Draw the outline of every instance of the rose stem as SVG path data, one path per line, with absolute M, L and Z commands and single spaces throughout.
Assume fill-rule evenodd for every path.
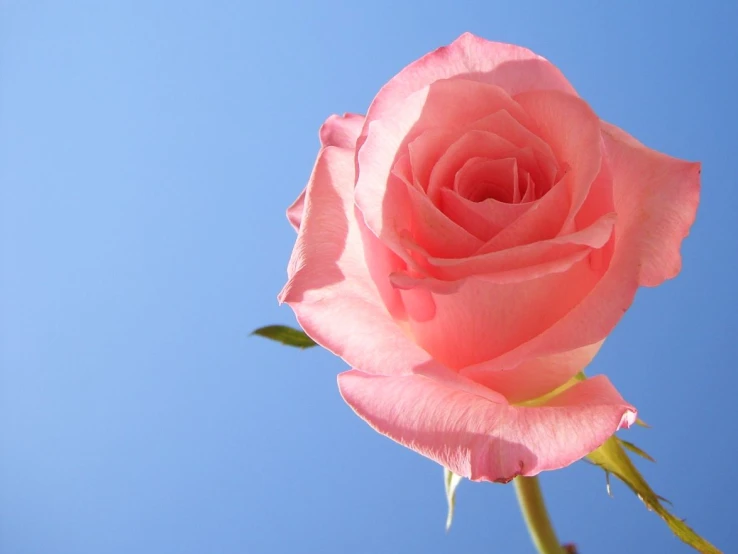
M 558 541 L 547 512 L 537 477 L 521 477 L 514 478 L 514 485 L 521 510 L 532 540 L 539 554 L 565 554 L 564 550 Z

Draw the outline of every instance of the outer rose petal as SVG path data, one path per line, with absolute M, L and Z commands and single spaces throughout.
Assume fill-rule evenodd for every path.
M 383 301 L 369 272 L 360 225 L 355 216 L 352 198 L 354 175 L 353 150 L 329 146 L 321 151 L 306 191 L 304 213 L 288 270 L 289 279 L 279 297 L 280 301 L 290 304 L 306 333 L 323 346 L 349 363 L 371 373 L 402 374 L 429 362 L 429 355 L 410 340 L 395 323 Z M 373 244 L 372 255 L 382 255 L 381 245 Z
M 287 210 L 287 217 L 290 223 L 296 231 L 299 231 L 304 210 L 304 206 L 306 190 L 303 190 L 298 197 Z
M 377 431 L 439 463 L 459 475 L 474 480 L 506 482 L 519 475 L 531 476 L 545 470 L 552 470 L 567 466 L 598 447 L 617 430 L 634 422 L 636 410 L 625 402 L 604 376 L 598 376 L 578 383 L 539 407 L 518 407 L 481 397 L 438 380 L 421 375 L 390 377 L 369 375 L 355 370 L 338 375 L 339 387 L 346 402 Z
M 364 116 L 356 114 L 347 113 L 341 116 L 335 114 L 330 116 L 321 127 L 319 133 L 322 146 L 337 146 L 343 148 L 354 148 L 358 137 L 364 122 Z M 305 195 L 306 191 L 304 189 L 287 211 L 287 217 L 290 223 L 296 231 L 299 230 L 304 209 Z
M 514 45 L 492 42 L 466 32 L 450 45 L 439 48 L 407 66 L 388 82 L 376 96 L 367 114 L 367 122 L 372 121 L 413 93 L 436 81 L 454 78 L 462 78 L 479 81 L 499 86 L 512 95 L 531 90 L 557 90 L 575 95 L 575 90 L 557 68 L 544 58 L 525 48 Z
M 422 281 L 405 289 L 403 282 L 395 282 L 404 301 L 408 316 L 407 323 L 416 342 L 446 366 L 457 370 L 501 357 L 538 337 L 561 319 L 595 287 L 601 274 L 592 270 L 587 258 L 580 258 L 554 272 L 548 267 L 544 274 L 531 278 L 490 282 L 478 275 L 458 281 L 450 293 Z M 504 365 L 503 369 L 513 367 L 523 361 L 538 356 L 534 354 Z M 569 349 L 576 348 L 596 341 L 579 343 Z
M 655 151 L 641 144 L 619 128 L 603 122 L 605 147 L 611 162 L 614 181 L 614 200 L 617 211 L 626 215 L 633 238 L 632 248 L 638 248 L 640 256 L 639 284 L 646 286 L 657 286 L 667 279 L 675 277 L 681 269 L 680 245 L 694 221 L 699 201 L 700 183 L 700 164 L 683 161 Z
M 364 124 L 364 116 L 356 114 L 347 113 L 341 116 L 335 114 L 330 116 L 321 127 L 319 133 L 322 146 L 337 146 L 343 148 L 354 148 L 358 137 Z
M 504 395 L 509 402 L 518 403 L 532 400 L 545 395 L 565 384 L 571 379 L 586 368 L 600 349 L 604 341 L 572 350 L 526 361 L 513 368 L 504 370 L 492 370 L 488 369 L 489 364 L 483 363 L 462 369 L 460 374 Z

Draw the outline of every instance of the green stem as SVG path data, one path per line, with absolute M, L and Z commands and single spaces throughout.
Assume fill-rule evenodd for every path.
M 547 513 L 537 477 L 521 477 L 514 478 L 514 484 L 520 506 L 532 540 L 539 554 L 566 554 L 558 540 Z

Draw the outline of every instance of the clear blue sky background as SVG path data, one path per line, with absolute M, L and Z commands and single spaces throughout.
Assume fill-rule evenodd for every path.
M 372 432 L 340 399 L 334 380 L 345 364 L 324 351 L 296 351 L 248 335 L 261 324 L 295 322 L 289 309 L 276 303 L 294 238 L 283 212 L 306 183 L 318 147 L 317 128 L 331 112 L 363 112 L 380 86 L 407 63 L 469 30 L 487 38 L 527 45 L 555 62 L 602 117 L 622 126 L 648 145 L 682 158 L 703 161 L 703 195 L 696 225 L 685 245 L 683 274 L 658 289 L 643 290 L 591 367 L 590 373 L 606 373 L 653 427 L 626 433 L 659 461 L 639 464 L 657 491 L 673 501 L 675 512 L 727 552 L 738 552 L 736 455 L 737 235 L 736 159 L 738 40 L 738 4 L 726 1 L 573 2 L 487 1 L 159 2 L 0 0 L 0 550 L 1 554 L 492 553 L 533 553 L 510 486 L 461 483 L 454 528 L 444 533 L 445 504 L 440 467 Z M 560 538 L 578 543 L 583 554 L 690 553 L 625 487 L 615 483 L 611 500 L 601 470 L 582 463 L 541 478 Z

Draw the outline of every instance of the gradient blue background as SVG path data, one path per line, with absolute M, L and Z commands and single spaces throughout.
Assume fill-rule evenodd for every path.
M 599 114 L 658 150 L 703 163 L 703 194 L 698 219 L 685 245 L 682 275 L 657 289 L 642 290 L 589 371 L 607 374 L 653 428 L 626 433 L 659 461 L 639 464 L 656 490 L 674 502 L 674 511 L 726 552 L 738 552 L 736 456 L 736 354 L 738 319 L 736 209 L 738 6 L 735 2 L 550 2 L 516 1 L 340 2 L 100 2 L 0 0 L 0 550 L 1 554 L 216 553 L 533 553 L 510 486 L 461 483 L 454 528 L 444 533 L 445 503 L 440 467 L 372 432 L 340 399 L 334 380 L 345 364 L 322 350 L 297 351 L 248 335 L 264 323 L 294 323 L 290 309 L 275 303 L 295 236 L 283 213 L 305 184 L 318 149 L 317 127 L 331 112 L 363 112 L 380 86 L 407 63 L 469 30 L 487 38 L 526 45 L 554 61 Z M 601 470 L 582 463 L 541 478 L 561 540 L 578 542 L 582 554 L 691 552 L 623 486 L 616 484 L 610 499 Z

